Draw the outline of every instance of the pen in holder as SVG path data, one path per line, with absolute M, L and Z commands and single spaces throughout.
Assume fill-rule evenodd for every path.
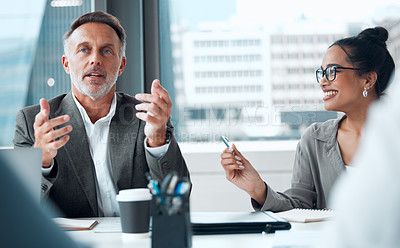
M 160 193 L 162 194 L 153 195 L 151 208 L 152 218 L 152 248 L 162 248 L 166 247 L 183 248 L 190 248 L 192 245 L 192 231 L 190 219 L 189 201 L 189 197 L 188 193 L 184 194 L 174 194 Z

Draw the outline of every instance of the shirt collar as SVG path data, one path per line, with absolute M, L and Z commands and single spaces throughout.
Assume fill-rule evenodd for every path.
M 336 137 L 340 121 L 346 118 L 348 116 L 344 115 L 340 118 L 339 118 L 327 121 L 323 123 L 310 135 L 316 139 L 333 144 L 333 143 L 329 141 L 336 141 Z
M 107 122 L 109 123 L 114 116 L 115 115 L 116 107 L 116 93 L 114 93 L 114 94 L 110 108 L 109 112 L 106 116 L 99 119 L 96 123 L 99 122 Z M 76 98 L 73 92 L 72 91 L 72 95 L 75 103 L 80 112 L 81 115 L 85 123 L 91 123 L 91 121 L 86 111 Z

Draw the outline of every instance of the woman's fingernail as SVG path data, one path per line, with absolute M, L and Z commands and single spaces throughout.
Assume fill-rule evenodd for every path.
M 235 162 L 239 165 L 242 165 L 242 162 L 238 161 Z
M 242 160 L 239 156 L 235 156 L 236 159 L 241 161 Z
M 246 168 L 242 165 L 240 165 L 239 168 L 243 169 Z

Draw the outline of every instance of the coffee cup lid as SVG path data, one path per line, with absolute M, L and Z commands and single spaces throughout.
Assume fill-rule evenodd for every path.
M 152 198 L 152 196 L 149 189 L 147 188 L 136 188 L 132 189 L 128 189 L 120 190 L 118 195 L 116 197 L 117 201 L 142 201 L 151 200 Z

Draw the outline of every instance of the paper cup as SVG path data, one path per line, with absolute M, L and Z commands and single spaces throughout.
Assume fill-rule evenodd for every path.
M 120 209 L 120 213 L 122 232 L 123 236 L 127 238 L 134 238 L 149 237 L 150 210 L 152 196 L 148 188 L 137 188 L 135 189 L 131 189 L 121 190 L 117 196 L 117 200 L 119 204 Z

